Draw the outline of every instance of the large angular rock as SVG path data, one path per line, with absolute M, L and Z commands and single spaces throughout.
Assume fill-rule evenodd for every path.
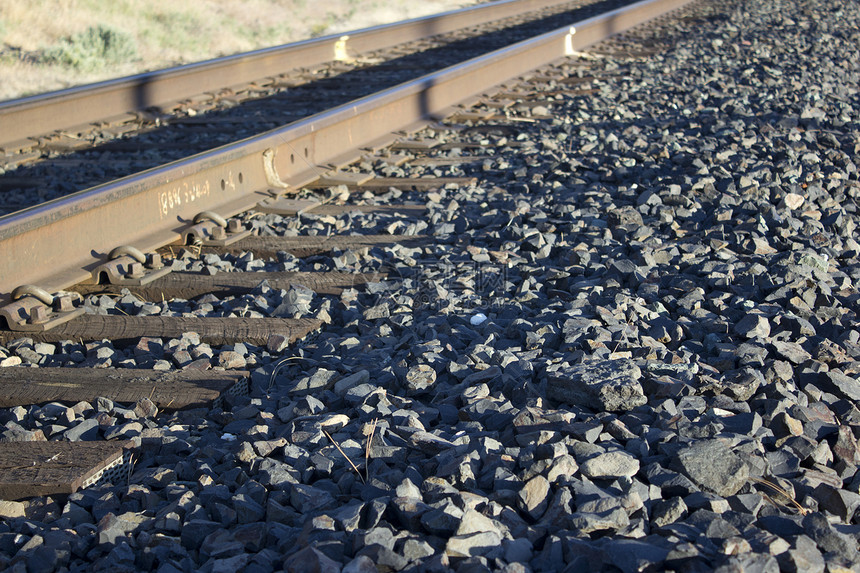
M 840 397 L 856 401 L 860 400 L 860 381 L 852 377 L 845 374 L 839 370 L 835 369 L 830 371 L 821 373 L 818 378 L 818 384 L 822 389 L 835 394 Z
M 285 572 L 290 573 L 310 572 L 311 571 L 321 573 L 340 573 L 341 569 L 340 564 L 326 556 L 324 553 L 312 547 L 308 546 L 285 559 L 283 568 Z
M 802 524 L 804 531 L 817 545 L 823 552 L 832 553 L 849 560 L 853 561 L 858 559 L 857 542 L 852 537 L 836 530 L 822 513 L 811 513 L 803 518 Z
M 826 564 L 825 560 L 815 543 L 812 539 L 805 535 L 797 535 L 793 548 L 777 556 L 781 570 L 793 573 L 824 573 Z
M 486 555 L 494 551 L 501 554 L 501 549 L 500 547 L 502 539 L 497 532 L 479 532 L 465 535 L 456 535 L 449 538 L 445 550 L 446 554 L 450 557 L 458 557 L 463 558 L 480 555 Z
M 373 544 L 364 546 L 357 554 L 357 556 L 364 555 L 370 558 L 376 565 L 378 571 L 399 571 L 406 567 L 408 560 L 391 548 L 378 544 Z
M 696 441 L 678 451 L 671 461 L 671 467 L 685 475 L 704 490 L 726 497 L 736 494 L 747 481 L 749 476 L 749 468 L 746 462 L 721 441 L 716 439 L 705 439 Z
M 636 474 L 639 470 L 640 465 L 638 460 L 628 453 L 623 451 L 611 451 L 596 456 L 587 460 L 581 464 L 580 469 L 583 475 L 590 478 L 605 479 L 613 479 L 621 477 L 630 477 Z
M 548 395 L 550 399 L 569 404 L 583 406 L 600 411 L 626 411 L 645 404 L 647 401 L 640 383 L 641 369 L 630 359 L 617 359 L 593 362 L 558 368 L 548 373 Z
M 574 512 L 568 519 L 568 526 L 576 530 L 581 533 L 589 534 L 601 531 L 616 531 L 628 526 L 630 522 L 627 514 L 622 508 L 618 507 L 602 512 Z
M 82 421 L 75 426 L 64 432 L 65 438 L 69 441 L 89 441 L 97 439 L 99 428 L 98 420 L 95 418 L 91 418 Z
M 682 498 L 676 496 L 667 500 L 659 501 L 653 505 L 651 512 L 651 524 L 657 527 L 661 527 L 668 524 L 673 523 L 686 516 L 688 509 Z
M 132 528 L 129 524 L 121 520 L 112 513 L 108 513 L 99 521 L 98 528 L 98 540 L 99 544 L 114 544 L 120 539 L 124 537 Z
M 202 519 L 192 519 L 184 522 L 181 531 L 181 542 L 183 546 L 189 549 L 196 549 L 200 547 L 207 536 L 222 527 L 220 523 Z
M 465 513 L 455 535 L 468 535 L 473 533 L 486 532 L 502 533 L 494 520 L 473 509 L 469 509 Z
M 15 501 L 6 501 L 0 500 L 0 519 L 12 519 L 20 517 L 25 517 L 25 506 L 23 503 Z
M 539 475 L 526 482 L 518 494 L 518 500 L 519 506 L 523 513 L 536 520 L 545 512 L 549 501 L 550 488 L 549 483 L 543 476 Z
M 329 492 L 315 487 L 302 484 L 295 484 L 291 490 L 290 503 L 296 510 L 302 513 L 305 513 L 335 506 L 335 500 Z

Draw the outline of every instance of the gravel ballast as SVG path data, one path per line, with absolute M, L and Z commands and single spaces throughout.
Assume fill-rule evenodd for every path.
M 860 33 L 845 23 L 860 21 L 860 5 L 817 1 L 730 2 L 701 2 L 649 31 L 641 31 L 562 64 L 593 94 L 552 82 L 531 89 L 546 91 L 538 107 L 516 104 L 510 113 L 528 121 L 421 134 L 451 141 L 485 142 L 480 163 L 438 168 L 361 164 L 381 176 L 478 176 L 476 186 L 353 197 L 362 203 L 407 202 L 428 206 L 426 219 L 390 213 L 247 217 L 260 234 L 319 235 L 356 232 L 433 235 L 435 245 L 377 247 L 308 258 L 187 255 L 173 262 L 176 270 L 339 270 L 388 273 L 388 279 L 333 296 L 261 286 L 240 297 L 144 303 L 132 297 L 89 297 L 87 307 L 100 313 L 320 317 L 326 324 L 320 334 L 293 345 L 209 347 L 191 333 L 177 340 L 149 339 L 126 349 L 107 342 L 43 344 L 21 339 L 0 349 L 0 365 L 247 369 L 252 372 L 250 396 L 228 396 L 220 407 L 164 414 L 150 402 L 54 404 L 0 411 L 0 440 L 139 438 L 141 445 L 129 483 L 93 487 L 68 496 L 0 504 L 0 567 L 24 571 L 343 571 L 837 571 L 859 569 L 860 447 L 860 332 L 856 329 L 860 246 L 856 241 L 860 124 Z

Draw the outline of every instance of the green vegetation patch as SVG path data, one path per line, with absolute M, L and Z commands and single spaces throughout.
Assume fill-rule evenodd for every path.
M 39 60 L 43 63 L 70 67 L 80 71 L 88 72 L 101 70 L 106 64 L 114 64 L 132 61 L 137 57 L 137 46 L 133 37 L 121 31 L 102 25 L 90 27 L 84 31 L 62 40 L 55 45 L 42 50 Z

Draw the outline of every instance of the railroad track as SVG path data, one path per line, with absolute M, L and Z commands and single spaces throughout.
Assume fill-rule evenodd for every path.
M 360 156 L 363 151 L 394 140 L 393 132 L 414 129 L 430 117 L 476 101 L 483 90 L 498 83 L 501 76 L 513 77 L 528 70 L 527 57 L 552 58 L 596 41 L 609 25 L 622 28 L 633 21 L 634 15 L 621 23 L 620 16 L 609 23 L 596 20 L 573 35 L 568 25 L 563 32 L 549 32 L 541 43 L 536 41 L 498 52 L 507 54 L 497 73 L 479 59 L 450 69 L 449 73 L 430 75 L 377 95 L 345 104 L 240 144 L 233 144 L 188 160 L 176 161 L 143 176 L 136 174 L 87 189 L 73 200 L 18 212 L 4 219 L 2 241 L 4 252 L 28 253 L 28 259 L 5 258 L 1 269 L 0 300 L 8 302 L 13 289 L 22 284 L 36 284 L 50 292 L 87 280 L 99 262 L 106 263 L 104 255 L 90 257 L 91 252 L 107 254 L 122 242 L 146 253 L 180 238 L 177 232 L 160 229 L 163 220 L 173 220 L 182 228 L 183 241 L 196 234 L 206 234 L 219 225 L 209 222 L 196 229 L 183 223 L 210 209 L 229 216 L 260 203 L 260 194 L 283 195 L 314 181 L 318 185 L 339 182 L 337 171 Z M 73 224 L 91 224 L 101 226 L 99 242 L 86 241 L 77 254 L 61 253 L 48 241 L 33 239 L 45 225 L 47 219 L 65 218 L 70 209 L 76 213 Z M 100 104 L 103 87 L 96 88 L 96 104 L 77 92 L 7 104 L 5 121 L 13 125 L 32 119 L 32 106 L 70 105 L 87 107 Z M 128 84 L 135 85 L 143 80 L 133 79 L 116 88 L 125 102 L 130 97 Z M 95 166 L 114 163 L 114 156 L 105 157 L 97 148 Z M 110 213 L 83 207 L 91 200 L 117 211 Z M 54 232 L 73 239 L 81 234 L 58 225 Z M 331 51 L 330 41 L 321 48 L 314 43 L 316 58 Z M 66 159 L 73 168 L 88 165 L 85 159 Z M 149 148 L 132 143 L 132 153 L 145 154 Z M 44 168 L 55 173 L 58 166 L 49 161 Z M 272 64 L 267 56 L 261 65 L 267 71 Z M 186 90 L 188 80 L 183 72 L 180 84 Z M 591 5 L 584 10 L 586 15 L 598 9 Z M 524 2 L 525 10 L 533 8 L 534 2 Z M 392 41 L 385 33 L 382 44 Z M 478 21 L 491 19 L 484 13 Z M 488 117 L 500 104 L 485 113 Z M 114 202 L 109 196 L 125 198 Z M 219 118 L 205 120 L 217 124 Z M 582 15 L 581 7 L 572 12 Z M 77 217 L 90 218 L 88 223 Z M 307 104 L 306 93 L 301 101 Z
M 4 130 L 0 147 L 0 168 L 9 171 L 0 181 L 8 212 L 110 181 L 267 131 L 519 41 L 622 4 L 622 2 L 572 2 L 568 0 L 520 0 L 389 26 L 184 67 L 11 102 L 0 107 Z M 223 78 L 236 83 L 225 87 Z
M 503 250 L 487 251 L 457 238 L 469 224 L 455 210 L 431 212 L 417 197 L 452 201 L 457 189 L 478 185 L 481 172 L 513 170 L 512 190 L 497 188 L 492 193 L 521 193 L 535 147 L 523 145 L 522 166 L 514 166 L 496 147 L 517 147 L 519 133 L 534 123 L 553 121 L 552 100 L 588 95 L 593 79 L 577 54 L 603 39 L 687 5 L 687 0 L 647 0 L 604 12 L 607 2 L 572 8 L 553 2 L 508 2 L 446 20 L 416 22 L 381 40 L 361 32 L 332 48 L 334 38 L 260 55 L 260 69 L 231 80 L 231 91 L 220 91 L 223 74 L 200 67 L 103 84 L 85 109 L 114 115 L 137 113 L 87 131 L 75 126 L 106 120 L 98 113 L 58 124 L 34 123 L 33 115 L 48 115 L 37 106 L 80 106 L 83 91 L 23 102 L 4 148 L 19 174 L 33 156 L 33 174 L 61 164 L 96 166 L 126 149 L 138 154 L 165 142 L 142 143 L 121 136 L 131 129 L 156 132 L 156 119 L 201 138 L 212 125 L 242 123 L 230 116 L 243 90 L 265 92 L 249 113 L 260 115 L 278 98 L 272 83 L 289 84 L 288 95 L 299 83 L 282 75 L 285 58 L 302 58 L 302 68 L 324 63 L 334 50 L 347 50 L 323 75 L 356 74 L 357 61 L 381 58 L 375 50 L 412 39 L 417 27 L 437 34 L 492 21 L 495 9 L 508 19 L 539 5 L 551 11 L 543 25 L 580 14 L 563 26 L 403 82 L 375 93 L 345 94 L 338 106 L 298 119 L 289 114 L 264 118 L 266 133 L 239 132 L 242 139 L 127 176 L 0 217 L 0 312 L 6 328 L 0 332 L 2 405 L 14 420 L 33 404 L 52 404 L 57 417 L 80 418 L 86 403 L 104 403 L 104 416 L 71 431 L 46 423 L 43 430 L 17 433 L 27 442 L 0 442 L 0 499 L 66 495 L 93 484 L 129 480 L 136 460 L 151 480 L 158 463 L 151 460 L 160 425 L 188 424 L 188 413 L 236 422 L 230 408 L 247 392 L 258 402 L 310 364 L 329 360 L 324 334 L 331 321 L 386 318 L 399 325 L 410 321 L 404 309 L 432 301 L 402 301 L 391 285 L 412 279 L 401 269 L 365 260 L 368 253 L 395 252 L 419 265 L 445 265 L 425 258 L 440 241 L 501 272 L 521 259 Z M 308 300 L 325 296 L 349 306 L 363 288 L 374 304 L 357 311 L 334 313 L 332 302 L 308 306 Z M 103 145 L 56 158 L 71 132 Z M 408 374 L 416 389 L 435 376 L 425 368 L 409 368 Z M 292 356 L 291 345 L 320 330 L 323 338 Z M 512 213 L 487 213 L 485 217 L 516 217 L 530 208 L 524 197 Z M 311 78 L 310 91 L 338 85 L 344 75 L 327 81 Z M 133 432 L 105 430 L 141 419 L 143 432 Z M 205 100 L 188 95 L 189 85 L 219 94 Z M 145 82 L 148 96 L 128 108 L 130 97 Z M 360 370 L 340 377 L 356 384 L 367 382 Z M 333 418 L 320 427 L 333 434 L 344 424 Z M 389 396 L 392 410 L 408 404 L 408 398 Z M 2 122 L 13 116 L 14 103 L 0 108 Z M 546 246 L 533 237 L 518 237 L 539 251 Z M 240 69 L 252 67 L 244 56 L 231 62 Z M 262 409 L 255 418 L 264 425 L 268 415 Z M 373 339 L 354 341 L 372 350 Z M 86 154 L 99 154 L 95 163 L 83 160 Z M 23 356 L 38 369 L 19 365 Z M 408 49 L 422 51 L 424 38 Z M 308 221 L 316 236 L 302 231 Z M 170 78 L 188 73 L 173 86 Z

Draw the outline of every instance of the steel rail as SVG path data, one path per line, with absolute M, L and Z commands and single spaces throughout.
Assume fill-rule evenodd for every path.
M 252 208 L 273 189 L 281 193 L 316 180 L 328 165 L 343 165 L 360 157 L 360 149 L 385 145 L 397 139 L 396 131 L 409 131 L 475 100 L 492 88 L 587 47 L 607 37 L 686 5 L 692 0 L 645 0 L 574 24 L 573 28 L 559 29 L 367 97 L 270 132 L 0 218 L 0 299 L 8 302 L 12 289 L 22 284 L 34 284 L 53 292 L 90 279 L 92 269 L 106 260 L 108 252 L 120 245 L 130 245 L 146 252 L 180 240 L 198 213 L 206 210 L 229 216 Z
M 56 131 L 90 124 L 137 111 L 169 105 L 206 93 L 217 93 L 225 88 L 225 78 L 230 78 L 231 85 L 238 86 L 306 67 L 313 66 L 389 47 L 572 2 L 569 0 L 503 0 L 431 16 L 249 52 L 188 65 L 86 85 L 0 103 L 0 148 L 20 146 L 24 140 Z

